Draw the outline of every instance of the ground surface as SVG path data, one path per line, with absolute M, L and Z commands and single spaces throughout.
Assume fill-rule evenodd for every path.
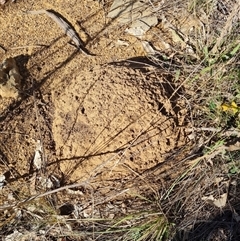
M 113 65 L 114 62 L 145 55 L 139 39 L 124 33 L 124 28 L 110 19 L 106 19 L 105 8 L 96 1 L 87 1 L 80 4 L 76 3 L 67 4 L 63 1 L 20 2 L 13 4 L 5 5 L 1 11 L 1 20 L 4 24 L 1 31 L 1 44 L 8 52 L 1 54 L 2 60 L 11 56 L 15 58 L 19 67 L 19 71 L 23 77 L 23 97 L 13 101 L 11 98 L 3 98 L 1 108 L 3 128 L 1 138 L 3 153 L 6 157 L 9 164 L 13 165 L 21 176 L 28 173 L 37 140 L 43 141 L 45 165 L 50 166 L 54 169 L 58 166 L 59 170 L 68 180 L 75 181 L 87 176 L 96 174 L 95 168 L 105 163 L 98 172 L 106 171 L 108 178 L 116 177 L 120 179 L 129 174 L 129 169 L 124 168 L 123 164 L 139 173 L 156 165 L 164 160 L 167 154 L 186 142 L 184 133 L 179 127 L 183 125 L 186 112 L 185 104 L 178 94 L 174 96 L 174 103 L 169 100 L 176 88 L 172 82 L 172 76 L 151 72 L 145 73 L 139 69 Z M 75 47 L 68 44 L 69 38 L 65 36 L 55 22 L 44 14 L 38 15 L 24 14 L 24 10 L 38 10 L 40 9 L 51 9 L 58 12 L 68 20 L 79 33 L 85 43 L 88 50 L 98 56 L 87 56 L 78 52 Z M 121 39 L 128 42 L 128 46 L 120 46 L 116 43 Z M 26 94 L 32 87 L 34 94 Z M 8 149 L 12 150 L 9 157 Z M 13 106 L 9 111 L 9 104 Z M 37 45 L 48 45 L 43 47 Z
M 105 17 L 112 2 L 90 0 L 76 1 L 41 1 L 18 1 L 4 5 L 0 10 L 0 20 L 1 24 L 0 37 L 0 63 L 10 57 L 15 58 L 22 80 L 18 90 L 8 90 L 3 85 L 0 90 L 2 94 L 0 106 L 0 174 L 5 174 L 10 187 L 1 191 L 1 205 L 23 199 L 37 193 L 45 191 L 46 180 L 51 179 L 54 184 L 50 189 L 69 184 L 83 182 L 86 187 L 77 190 L 75 194 L 63 193 L 52 203 L 58 207 L 72 199 L 74 204 L 80 204 L 87 209 L 81 215 L 88 217 L 93 214 L 99 217 L 112 218 L 119 213 L 127 213 L 126 208 L 131 209 L 131 205 L 126 205 L 121 195 L 131 197 L 148 189 L 148 184 L 144 182 L 145 173 L 158 169 L 158 173 L 167 173 L 180 160 L 192 152 L 186 146 L 190 139 L 184 128 L 189 127 L 189 104 L 183 96 L 184 92 L 183 79 L 175 78 L 176 68 L 167 73 L 163 68 L 153 68 L 153 62 L 146 69 L 142 64 L 130 65 L 124 61 L 131 58 L 137 61 L 146 54 L 139 39 L 124 32 L 125 28 L 116 21 Z M 166 10 L 165 15 L 158 15 L 159 24 L 151 29 L 144 35 L 143 40 L 150 41 L 159 50 L 165 50 L 173 46 L 185 49 L 187 45 L 171 27 L 176 25 L 181 26 L 182 35 L 189 33 L 194 25 L 194 31 L 200 31 L 205 18 L 203 13 L 199 19 L 196 15 L 187 15 L 184 5 L 182 11 L 172 15 Z M 51 9 L 60 14 L 72 24 L 84 42 L 87 50 L 97 56 L 86 56 L 69 43 L 70 39 L 62 31 L 53 20 L 44 15 L 25 14 L 24 11 L 40 10 L 41 9 Z M 107 204 L 103 210 L 89 208 L 89 200 L 94 200 L 96 204 L 119 199 L 121 208 L 112 212 Z M 33 162 L 38 141 L 42 145 L 40 170 L 37 169 Z M 9 189 L 22 195 L 9 199 Z M 167 164 L 168 157 L 175 154 L 177 150 L 184 150 L 176 156 Z M 158 190 L 160 183 L 164 186 L 165 179 L 159 176 L 160 181 L 156 184 Z M 138 176 L 143 175 L 138 185 L 132 185 Z

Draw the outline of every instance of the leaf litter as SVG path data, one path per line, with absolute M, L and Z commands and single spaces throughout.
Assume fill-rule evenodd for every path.
M 214 203 L 214 200 L 217 205 L 218 203 L 220 207 L 221 206 L 225 206 L 226 201 L 222 199 L 223 201 L 223 202 L 219 204 L 218 200 L 219 201 L 220 200 L 222 196 L 217 196 L 217 199 L 214 195 L 213 198 L 212 203 L 211 200 L 207 201 L 209 200 L 205 200 L 206 203 L 214 204 L 214 206 L 216 206 Z M 237 108 L 234 108 L 234 105 L 230 104 L 232 105 L 228 104 L 231 106 L 226 108 L 228 109 L 232 110 L 231 109 L 235 110 Z M 207 198 L 209 199 L 210 196 L 208 194 Z M 87 106 L 84 106 L 86 110 L 89 109 L 85 107 Z M 106 91 L 107 90 L 104 90 L 104 94 Z M 211 156 L 208 158 L 211 159 Z M 65 31 L 63 28 L 62 29 Z M 68 33 L 67 35 L 69 36 Z M 39 158 L 40 160 L 40 155 Z M 48 194 L 50 195 L 49 192 Z M 224 194 L 226 195 L 225 192 Z M 58 3 L 59 5 L 59 2 Z M 216 154 L 215 155 L 216 157 Z M 58 190 L 59 192 L 59 189 Z M 197 195 L 196 196 L 197 198 Z

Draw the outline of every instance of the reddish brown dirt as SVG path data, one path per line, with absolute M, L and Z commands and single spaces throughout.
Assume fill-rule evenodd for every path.
M 2 128 L 1 141 L 1 148 L 2 154 L 8 164 L 22 177 L 29 173 L 37 140 L 42 140 L 44 152 L 43 162 L 49 175 L 56 167 L 60 176 L 62 171 L 65 180 L 71 181 L 82 180 L 94 176 L 98 173 L 105 173 L 106 178 L 122 178 L 134 171 L 140 173 L 163 161 L 168 153 L 185 143 L 185 137 L 178 127 L 183 124 L 186 112 L 183 101 L 177 94 L 169 101 L 176 87 L 171 76 L 158 72 L 145 72 L 140 69 L 134 69 L 107 63 L 144 55 L 139 40 L 124 33 L 124 28 L 120 27 L 116 22 L 106 18 L 105 8 L 96 1 L 85 1 L 80 4 L 75 3 L 67 4 L 63 1 L 20 1 L 15 4 L 4 5 L 0 13 L 1 22 L 4 22 L 1 33 L 1 44 L 8 52 L 1 54 L 1 60 L 11 57 L 15 58 L 20 72 L 23 77 L 23 88 L 17 99 L 7 98 L 2 99 L 1 110 L 1 124 Z M 58 12 L 68 20 L 79 33 L 86 45 L 86 49 L 98 56 L 86 56 L 80 53 L 72 46 L 68 44 L 69 38 L 63 35 L 60 28 L 44 14 L 39 15 L 25 14 L 24 10 L 38 10 L 40 9 L 51 9 Z M 117 43 L 118 38 L 128 42 L 128 46 L 119 46 Z M 48 45 L 42 47 L 37 45 Z
M 156 210 L 161 195 L 180 174 L 178 163 L 182 160 L 186 160 L 189 153 L 193 153 L 185 129 L 189 122 L 189 105 L 185 97 L 184 83 L 188 80 L 178 77 L 178 54 L 190 54 L 192 58 L 198 59 L 196 52 L 204 47 L 205 42 L 211 42 L 208 35 L 203 35 L 205 25 L 215 26 L 214 22 L 208 22 L 208 15 L 203 11 L 198 15 L 186 10 L 191 4 L 184 2 L 178 6 L 171 3 L 165 8 L 152 13 L 158 14 L 159 24 L 151 28 L 142 39 L 150 42 L 161 52 L 161 50 L 177 62 L 161 61 L 159 56 L 158 62 L 148 62 L 148 67 L 140 62 L 145 54 L 140 40 L 125 33 L 125 28 L 116 21 L 106 17 L 112 1 L 76 0 L 69 1 L 59 0 L 41 0 L 37 1 L 17 0 L 15 4 L 10 1 L 0 7 L 0 63 L 9 58 L 14 58 L 23 79 L 16 78 L 17 86 L 13 88 L 2 80 L 2 76 L 12 79 L 0 71 L 0 186 L 3 185 L 2 174 L 6 177 L 5 188 L 0 187 L 0 210 L 5 205 L 15 204 L 13 209 L 0 213 L 0 227 L 22 227 L 22 223 L 32 222 L 36 218 L 36 225 L 43 223 L 54 237 L 68 231 L 70 226 L 60 225 L 66 221 L 54 219 L 59 226 L 53 229 L 51 215 L 57 218 L 63 214 L 62 204 L 74 205 L 70 218 L 77 220 L 77 231 L 93 226 L 92 239 L 99 220 L 119 218 L 134 211 Z M 86 56 L 70 44 L 70 40 L 53 20 L 42 14 L 26 14 L 25 11 L 42 9 L 54 10 L 70 22 L 82 39 L 88 50 L 96 56 Z M 69 189 L 41 198 L 37 198 L 32 202 L 20 203 L 31 196 L 73 183 L 81 183 L 78 189 Z M 40 158 L 41 167 L 38 171 L 33 161 L 39 141 L 42 147 Z M 181 192 L 185 187 L 185 183 L 176 195 L 176 211 L 178 218 Z M 88 223 L 81 224 L 79 220 L 90 217 L 97 220 L 95 226 Z M 226 15 L 221 22 L 219 33 L 226 20 Z M 225 237 L 228 233 L 223 229 L 219 229 Z M 168 207 L 168 192 L 165 202 Z M 190 205 L 188 213 L 192 215 Z M 30 240 L 28 232 L 26 240 Z M 133 62 L 125 61 L 131 58 Z M 50 179 L 53 184 L 49 186 Z M 170 205 L 169 210 L 174 207 Z
M 22 78 L 19 89 L 9 90 L 3 83 L 0 87 L 2 92 L 9 93 L 1 97 L 0 110 L 0 173 L 6 176 L 7 186 L 0 190 L 0 205 L 18 202 L 38 193 L 46 192 L 46 180 L 58 180 L 52 188 L 74 183 L 85 183 L 77 190 L 66 190 L 57 194 L 50 203 L 57 209 L 63 204 L 70 202 L 83 210 L 74 218 L 94 216 L 112 219 L 120 213 L 124 214 L 131 209 L 131 205 L 125 204 L 125 197 L 133 198 L 145 190 L 156 191 L 160 184 L 149 184 L 145 179 L 149 170 L 155 170 L 158 166 L 164 174 L 181 159 L 180 156 L 170 162 L 166 161 L 169 156 L 188 142 L 184 129 L 187 122 L 187 105 L 182 95 L 184 91 L 181 79 L 175 80 L 174 76 L 162 69 L 133 64 L 129 66 L 124 60 L 145 55 L 140 40 L 124 33 L 124 26 L 120 26 L 117 22 L 105 17 L 110 4 L 102 5 L 95 1 L 72 1 L 66 4 L 66 1 L 18 1 L 14 4 L 5 4 L 0 11 L 1 30 L 0 35 L 0 63 L 11 57 L 15 59 Z M 61 14 L 71 23 L 86 44 L 86 48 L 97 56 L 86 56 L 68 43 L 69 39 L 53 21 L 45 15 L 24 14 L 25 10 L 51 9 Z M 37 171 L 33 161 L 38 141 L 42 144 L 41 169 Z M 31 210 L 40 209 L 47 213 L 50 208 L 39 199 Z M 152 39 L 161 31 L 156 27 L 149 31 L 145 39 Z M 120 200 L 113 212 L 109 205 L 110 200 Z M 119 45 L 118 40 L 126 41 L 127 46 Z M 161 175 L 155 174 L 163 181 Z M 96 207 L 88 204 L 94 202 Z M 100 208 L 96 208 L 100 204 L 104 205 Z M 159 163 L 165 163 L 160 168 Z

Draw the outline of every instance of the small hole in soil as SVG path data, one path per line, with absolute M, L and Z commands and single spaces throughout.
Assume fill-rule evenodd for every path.
M 70 215 L 74 210 L 74 206 L 72 204 L 66 203 L 68 204 L 65 204 L 59 208 L 60 212 L 60 215 Z
M 158 110 L 165 116 L 168 114 L 166 110 L 166 109 L 162 103 L 158 103 Z
M 169 146 L 170 144 L 170 140 L 167 138 L 166 144 Z
M 132 157 L 130 157 L 130 161 L 133 161 L 135 159 Z
M 84 114 L 85 113 L 85 109 L 84 106 L 81 110 L 81 113 Z

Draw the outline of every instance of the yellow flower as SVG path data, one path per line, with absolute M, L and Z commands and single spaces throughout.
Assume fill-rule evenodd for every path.
M 232 101 L 231 104 L 223 103 L 221 106 L 222 110 L 225 112 L 230 112 L 234 114 L 236 114 L 240 109 L 234 101 Z

